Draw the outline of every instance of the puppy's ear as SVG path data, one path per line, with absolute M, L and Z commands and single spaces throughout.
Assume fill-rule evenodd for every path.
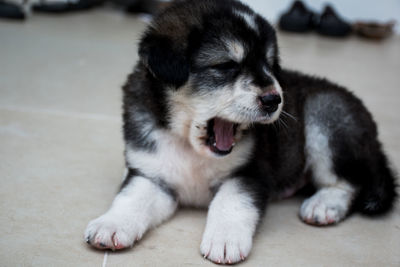
M 147 33 L 143 38 L 139 46 L 139 55 L 142 61 L 150 71 L 154 77 L 167 84 L 179 87 L 183 85 L 188 80 L 190 66 L 187 57 L 185 49 L 180 47 L 179 44 L 175 44 L 169 37 L 155 34 Z

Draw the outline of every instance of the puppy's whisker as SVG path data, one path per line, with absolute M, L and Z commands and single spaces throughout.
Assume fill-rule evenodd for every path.
M 283 118 L 279 118 L 278 121 L 283 124 L 286 129 L 290 128 L 289 127 L 285 121 L 284 122 Z
M 289 129 L 288 125 L 284 122 L 282 118 L 278 118 L 280 119 L 276 120 L 277 125 L 278 124 L 280 130 L 282 128 L 286 135 L 290 134 L 289 133 Z
M 281 112 L 282 115 L 292 119 L 293 120 L 297 122 L 297 118 L 288 112 L 287 112 L 283 110 Z

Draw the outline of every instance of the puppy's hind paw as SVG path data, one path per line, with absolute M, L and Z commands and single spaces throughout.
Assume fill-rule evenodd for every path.
M 350 198 L 348 193 L 342 189 L 334 188 L 326 188 L 321 190 L 316 193 L 311 197 L 305 200 L 301 206 L 299 215 L 302 220 L 308 224 L 321 226 L 334 224 L 337 223 L 345 218 L 349 209 Z

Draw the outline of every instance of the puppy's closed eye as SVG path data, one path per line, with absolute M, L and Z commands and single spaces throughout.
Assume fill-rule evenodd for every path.
M 240 66 L 239 63 L 236 62 L 232 60 L 228 61 L 220 63 L 210 66 L 210 68 L 218 70 L 235 70 L 239 69 Z

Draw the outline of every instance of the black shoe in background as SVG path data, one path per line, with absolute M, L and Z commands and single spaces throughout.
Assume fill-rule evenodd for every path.
M 171 3 L 170 1 L 150 0 L 111 0 L 112 2 L 118 6 L 122 7 L 127 13 L 134 14 L 142 14 L 155 15 L 157 14 Z
M 306 7 L 302 1 L 295 1 L 287 12 L 281 15 L 279 22 L 279 28 L 286 31 L 295 32 L 306 32 L 314 29 L 316 16 L 315 13 L 310 10 Z
M 0 0 L 0 18 L 16 19 L 21 20 L 25 19 L 26 16 L 22 6 L 17 5 L 12 3 L 10 3 L 3 1 Z
M 317 25 L 316 26 L 316 30 L 319 34 L 328 36 L 337 37 L 344 37 L 350 34 L 352 30 L 352 28 L 350 24 L 340 17 L 330 5 L 327 5 L 324 10 L 319 19 L 319 21 Z
M 44 0 L 45 1 L 41 1 L 33 6 L 33 10 L 37 12 L 50 13 L 62 13 L 74 11 L 87 10 L 96 6 L 103 4 L 106 0 L 93 0 L 63 1 L 57 2 L 51 1 L 53 2 L 47 2 Z

